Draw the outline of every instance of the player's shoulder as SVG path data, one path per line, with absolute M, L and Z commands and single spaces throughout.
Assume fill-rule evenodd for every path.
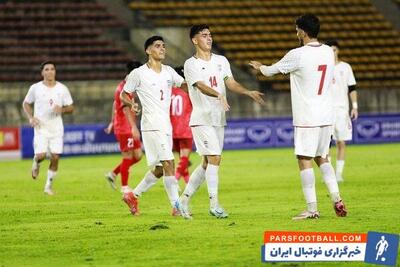
M 228 60 L 225 56 L 217 54 L 214 54 L 213 52 L 211 59 L 216 61 L 223 62 L 228 62 Z
M 128 77 L 131 77 L 135 75 L 139 75 L 148 69 L 147 65 L 145 64 L 144 64 L 139 67 L 132 70 L 128 75 Z
M 162 64 L 162 69 L 168 72 L 174 72 L 175 71 L 171 66 Z
M 189 65 L 194 64 L 197 60 L 197 58 L 193 56 L 192 56 L 186 60 L 184 64 L 185 65 Z
M 347 69 L 351 69 L 351 65 L 348 63 L 344 61 L 340 61 L 339 65 L 343 68 Z
M 56 81 L 56 87 L 57 87 L 64 90 L 67 89 L 68 91 L 68 87 L 64 84 L 58 81 Z
M 36 90 L 43 87 L 44 86 L 42 81 L 38 81 L 40 82 L 37 82 L 31 85 L 30 88 L 30 89 L 35 90 Z

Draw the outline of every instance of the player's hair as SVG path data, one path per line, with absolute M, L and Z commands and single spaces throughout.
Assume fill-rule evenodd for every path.
M 47 60 L 43 62 L 40 64 L 40 71 L 44 71 L 43 70 L 45 66 L 45 65 L 50 64 L 51 64 L 55 67 L 53 68 L 56 68 L 56 64 L 52 61 L 51 60 Z
M 320 23 L 318 17 L 313 14 L 307 13 L 297 18 L 295 24 L 296 22 L 297 27 L 307 33 L 307 35 L 311 38 L 317 38 L 320 28 Z
M 127 61 L 126 68 L 128 74 L 133 70 L 141 66 L 143 64 L 139 61 L 129 61 L 128 63 Z
M 331 47 L 334 46 L 338 48 L 340 48 L 339 42 L 338 41 L 334 39 L 329 39 L 331 40 L 328 40 L 324 43 L 327 45 Z
M 144 50 L 146 51 L 148 47 L 152 45 L 154 42 L 159 40 L 164 42 L 164 41 L 163 37 L 159 36 L 152 36 L 146 40 L 144 44 Z
M 177 66 L 179 67 L 175 67 L 174 69 L 181 77 L 185 78 L 183 68 L 183 66 Z
M 209 29 L 209 26 L 205 24 L 200 24 L 196 25 L 193 25 L 190 30 L 190 39 L 191 39 L 197 34 L 205 29 Z

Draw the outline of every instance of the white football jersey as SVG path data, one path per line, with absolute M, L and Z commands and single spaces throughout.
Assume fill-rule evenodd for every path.
M 293 121 L 293 126 L 306 127 L 311 127 L 328 125 L 332 125 L 334 119 L 332 91 L 331 84 L 334 71 L 334 55 L 333 50 L 329 46 L 321 44 L 317 42 L 311 42 L 304 46 L 291 50 L 278 62 L 274 65 L 284 74 L 290 73 L 290 81 Z
M 168 134 L 172 134 L 172 129 L 170 121 L 170 108 L 172 88 L 173 86 L 180 87 L 184 80 L 174 69 L 166 65 L 162 65 L 160 74 L 156 72 L 145 64 L 134 70 L 128 75 L 126 84 L 124 86 L 124 91 L 128 93 L 136 92 L 140 100 L 142 107 L 141 130 L 144 131 L 149 131 L 158 130 Z
M 342 61 L 335 65 L 334 75 L 332 83 L 332 88 L 334 103 L 334 107 L 343 109 L 348 111 L 349 109 L 348 87 L 351 86 L 356 85 L 356 83 L 352 68 L 348 63 Z
M 67 87 L 60 82 L 56 82 L 56 85 L 53 87 L 47 87 L 42 81 L 32 85 L 29 90 L 24 100 L 25 103 L 34 104 L 34 117 L 40 120 L 39 126 L 35 127 L 35 133 L 39 133 L 45 136 L 50 137 L 58 137 L 63 136 L 64 130 L 61 114 L 58 114 L 53 111 L 55 104 L 61 107 L 70 105 L 74 104 L 70 93 Z
M 225 112 L 219 100 L 215 97 L 211 97 L 204 94 L 194 85 L 197 82 L 201 81 L 221 94 L 226 96 L 225 80 L 233 75 L 228 61 L 224 56 L 212 54 L 211 59 L 207 61 L 194 57 L 194 56 L 186 60 L 184 67 L 185 78 L 187 82 L 189 91 L 189 95 L 192 103 L 193 109 L 190 120 L 190 126 L 200 125 L 217 126 L 226 126 L 226 119 Z

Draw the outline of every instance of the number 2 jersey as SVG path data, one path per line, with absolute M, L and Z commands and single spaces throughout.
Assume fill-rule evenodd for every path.
M 168 134 L 172 133 L 170 118 L 171 91 L 173 86 L 180 87 L 184 80 L 174 69 L 166 65 L 162 65 L 160 74 L 156 72 L 145 64 L 140 67 L 132 71 L 128 76 L 126 84 L 124 86 L 124 91 L 128 93 L 136 92 L 140 100 L 142 107 L 141 131 L 160 131 Z
M 171 104 L 170 117 L 172 126 L 172 130 L 173 134 L 172 135 L 174 139 L 192 139 L 192 133 L 189 124 L 190 118 L 192 111 L 192 105 L 188 94 L 179 88 L 173 87 L 172 90 Z
M 225 79 L 232 77 L 230 65 L 227 59 L 223 56 L 211 54 L 211 59 L 207 61 L 194 57 L 194 56 L 186 60 L 184 67 L 185 78 L 188 85 L 189 94 L 193 109 L 190 121 L 190 126 L 204 125 L 213 126 L 226 126 L 226 119 L 225 112 L 219 100 L 215 97 L 211 97 L 204 94 L 193 84 L 200 81 L 226 97 Z
M 332 125 L 334 120 L 332 86 L 331 87 L 334 71 L 334 54 L 332 48 L 326 45 L 315 42 L 311 42 L 306 45 L 289 51 L 280 61 L 274 64 L 282 74 L 290 73 L 290 81 L 293 121 L 293 125 L 299 127 L 314 127 L 319 126 Z

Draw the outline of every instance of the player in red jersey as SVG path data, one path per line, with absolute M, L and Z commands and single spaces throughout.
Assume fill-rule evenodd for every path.
M 142 156 L 142 152 L 140 138 L 140 133 L 136 125 L 136 114 L 132 112 L 130 108 L 122 103 L 120 99 L 120 94 L 126 82 L 125 80 L 122 80 L 116 89 L 114 95 L 113 109 L 111 121 L 105 131 L 105 132 L 109 134 L 113 131 L 119 143 L 122 157 L 121 163 L 110 172 L 105 175 L 111 186 L 116 190 L 115 179 L 120 172 L 121 176 L 121 190 L 124 195 L 123 199 L 129 207 L 133 215 L 138 214 L 136 199 L 131 197 L 134 195 L 128 185 L 129 173 L 129 168 L 140 160 Z M 141 63 L 136 61 L 131 61 L 127 63 L 127 72 L 128 74 L 134 69 L 142 65 Z
M 192 105 L 188 94 L 179 88 L 172 87 L 172 89 L 170 117 L 173 130 L 173 150 L 179 153 L 180 157 L 179 163 L 176 169 L 175 176 L 178 181 L 182 176 L 186 184 L 187 184 L 189 180 L 189 157 L 192 150 L 193 143 L 193 139 L 191 130 L 189 124 L 189 122 L 192 110 Z M 183 66 L 175 68 L 175 70 L 180 76 L 184 77 L 183 70 Z

